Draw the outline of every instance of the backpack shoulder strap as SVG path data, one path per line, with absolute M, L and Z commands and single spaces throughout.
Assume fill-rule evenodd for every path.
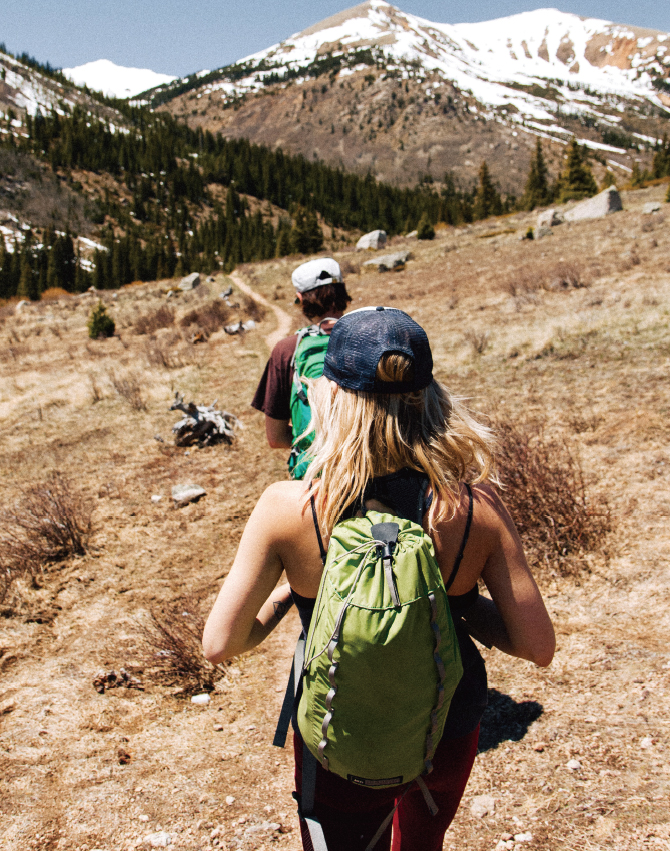
M 469 500 L 468 509 L 468 514 L 464 533 L 460 548 L 451 573 L 445 587 L 446 592 L 452 585 L 458 572 L 469 536 L 473 514 L 473 495 L 470 485 L 466 483 L 465 486 L 467 490 Z
M 314 494 L 310 493 L 310 501 L 314 525 L 321 556 L 322 563 L 325 565 L 327 552 L 324 546 L 319 526 L 315 505 Z

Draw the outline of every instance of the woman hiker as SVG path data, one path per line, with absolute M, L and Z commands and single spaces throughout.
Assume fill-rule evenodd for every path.
M 267 487 L 248 520 L 233 564 L 208 619 L 202 641 L 207 658 L 214 664 L 252 649 L 269 634 L 293 602 L 297 606 L 305 634 L 309 631 L 330 538 L 337 542 L 337 523 L 350 516 L 392 514 L 404 529 L 406 519 L 420 525 L 431 541 L 454 626 L 463 671 L 450 703 L 441 739 L 421 780 L 405 786 L 372 788 L 331 771 L 319 751 L 311 819 L 319 823 L 329 851 L 362 851 L 369 847 L 397 851 L 439 851 L 464 791 L 476 755 L 480 720 L 486 704 L 487 686 L 485 665 L 470 636 L 507 654 L 547 667 L 556 648 L 552 624 L 525 558 L 519 536 L 493 484 L 494 438 L 433 376 L 432 354 L 425 331 L 406 314 L 394 308 L 367 308 L 347 314 L 336 323 L 331 334 L 322 377 L 310 383 L 309 398 L 316 435 L 311 463 L 304 481 L 282 481 Z M 294 722 L 295 775 L 297 795 L 302 792 L 303 760 L 313 760 Z M 304 849 L 313 848 L 307 820 L 300 818 Z M 329 695 L 336 719 L 339 696 Z M 480 579 L 490 596 L 479 595 Z M 426 802 L 432 801 L 437 814 L 432 816 Z M 277 585 L 285 571 L 287 583 Z

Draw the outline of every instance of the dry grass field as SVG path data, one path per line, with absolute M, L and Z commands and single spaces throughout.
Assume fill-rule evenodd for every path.
M 285 474 L 283 453 L 266 449 L 262 418 L 248 406 L 268 354 L 265 338 L 277 327 L 276 311 L 255 309 L 235 287 L 229 321 L 254 315 L 258 326 L 244 335 L 227 336 L 210 307 L 227 280 L 166 300 L 169 281 L 130 287 L 115 293 L 88 294 L 0 310 L 0 505 L 21 515 L 31 491 L 57 470 L 90 507 L 92 526 L 85 553 L 58 560 L 12 584 L 0 605 L 0 841 L 3 850 L 119 851 L 148 845 L 146 837 L 165 830 L 176 849 L 299 849 L 289 752 L 270 745 L 298 626 L 293 611 L 264 646 L 217 671 L 209 705 L 192 704 L 193 683 L 160 677 L 160 645 L 152 635 L 152 614 L 181 629 L 207 610 L 231 562 L 245 519 L 264 486 Z M 535 558 L 533 566 L 556 624 L 559 650 L 547 671 L 487 650 L 490 698 L 478 760 L 445 848 L 639 851 L 670 848 L 670 571 L 670 389 L 670 218 L 666 212 L 643 216 L 642 203 L 664 196 L 662 187 L 624 195 L 625 211 L 600 221 L 561 225 L 541 241 L 518 240 L 534 219 L 524 214 L 442 231 L 429 244 L 396 239 L 413 252 L 404 272 L 362 272 L 365 255 L 351 251 L 339 254 L 356 307 L 384 302 L 405 309 L 424 325 L 432 341 L 438 377 L 495 422 L 533 427 L 580 459 L 590 501 L 610 506 L 611 530 L 593 549 L 565 564 Z M 197 403 L 213 402 L 238 416 L 242 425 L 232 446 L 176 448 L 170 430 L 180 415 L 168 410 L 176 390 Z M 238 268 L 239 278 L 300 327 L 289 277 L 298 257 Z M 116 322 L 117 336 L 89 341 L 85 321 L 100 296 Z M 187 482 L 202 485 L 207 495 L 182 509 L 172 507 L 171 485 Z M 144 687 L 93 688 L 97 674 L 123 668 Z M 488 815 L 474 815 L 472 799 L 490 795 Z

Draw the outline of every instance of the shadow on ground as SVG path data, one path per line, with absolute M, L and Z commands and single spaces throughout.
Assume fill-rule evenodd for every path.
M 530 700 L 519 702 L 514 701 L 510 696 L 499 692 L 495 689 L 488 689 L 488 705 L 482 717 L 478 749 L 479 753 L 494 749 L 504 741 L 519 741 L 525 736 L 531 724 L 535 722 L 543 713 L 543 706 L 536 701 Z

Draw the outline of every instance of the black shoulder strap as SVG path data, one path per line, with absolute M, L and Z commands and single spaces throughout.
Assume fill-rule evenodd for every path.
M 445 586 L 445 590 L 448 591 L 455 579 L 461 563 L 469 536 L 472 521 L 473 511 L 473 498 L 471 486 L 467 482 L 465 486 L 467 490 L 469 499 L 468 513 L 465 530 L 459 551 L 449 578 Z
M 315 505 L 314 494 L 310 493 L 310 500 L 313 520 L 321 556 L 322 563 L 325 564 L 327 553 L 325 549 L 320 531 Z

